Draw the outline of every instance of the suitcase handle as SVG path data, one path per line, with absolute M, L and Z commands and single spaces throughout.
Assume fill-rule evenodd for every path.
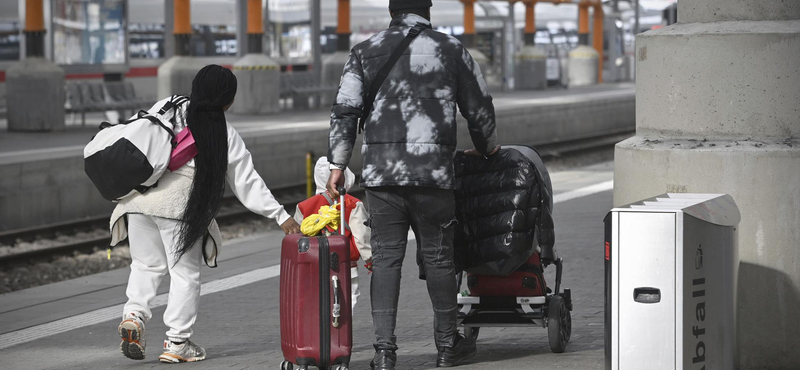
M 346 225 L 345 220 L 345 200 L 346 190 L 344 187 L 340 187 L 337 189 L 340 195 L 340 201 L 339 199 L 340 209 L 340 224 L 341 226 L 339 227 L 340 235 L 344 236 L 345 234 L 345 229 L 344 225 Z
M 332 319 L 333 323 L 332 324 L 334 328 L 339 328 L 340 307 L 339 298 L 340 286 L 338 276 L 335 275 L 331 277 L 333 289 L 334 290 L 333 294 L 334 302 L 332 310 Z

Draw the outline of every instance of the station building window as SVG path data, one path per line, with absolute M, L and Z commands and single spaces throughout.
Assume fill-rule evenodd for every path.
M 0 61 L 15 61 L 20 59 L 20 51 L 21 35 L 20 24 L 17 22 L 0 22 Z
M 126 27 L 125 4 L 123 0 L 52 0 L 52 6 L 53 42 L 54 60 L 57 64 L 66 65 L 122 65 L 126 63 Z

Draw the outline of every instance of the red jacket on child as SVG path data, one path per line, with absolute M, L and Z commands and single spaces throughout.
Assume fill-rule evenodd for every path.
M 361 202 L 359 199 L 347 194 L 345 197 L 345 235 L 350 239 L 350 256 L 351 266 L 355 266 L 361 255 L 357 245 L 352 231 L 349 225 L 352 213 L 355 209 L 357 204 Z M 303 217 L 307 217 L 313 214 L 317 214 L 322 206 L 331 206 L 334 202 L 324 193 L 314 196 L 298 204 L 298 210 L 302 213 Z M 332 232 L 339 233 L 339 231 L 328 228 Z

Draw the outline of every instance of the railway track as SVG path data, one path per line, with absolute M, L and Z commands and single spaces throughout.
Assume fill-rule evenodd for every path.
M 51 238 L 61 235 L 69 235 L 81 230 L 94 230 L 108 227 L 108 216 L 96 218 L 10 231 L 0 232 L 0 244 L 13 245 L 19 240 L 30 241 L 42 238 Z M 17 262 L 41 260 L 63 255 L 71 255 L 75 253 L 90 253 L 96 250 L 107 248 L 110 242 L 110 236 L 104 236 L 58 245 L 28 250 L 10 254 L 0 255 L 0 267 L 7 266 Z M 541 145 L 536 147 L 545 159 L 556 158 L 609 147 L 626 138 L 632 136 L 633 132 L 627 132 L 573 141 Z M 239 203 L 233 196 L 225 199 L 220 213 L 216 218 L 220 224 L 227 224 L 250 217 L 261 217 L 251 213 Z M 305 198 L 306 184 L 273 190 L 273 194 L 291 212 L 296 204 Z
M 5 266 L 20 261 L 45 259 L 63 255 L 71 255 L 75 253 L 90 253 L 96 250 L 108 248 L 111 240 L 109 235 L 98 237 L 59 245 L 28 250 L 0 256 L 0 266 Z M 57 235 L 74 234 L 76 230 L 88 230 L 108 227 L 108 216 L 100 218 L 50 225 L 43 227 L 0 233 L 0 244 L 14 244 L 17 240 L 32 241 L 44 237 L 53 237 Z M 221 224 L 231 223 L 238 219 L 246 217 L 253 214 L 239 203 L 233 196 L 224 199 L 223 208 L 215 219 Z M 305 198 L 306 184 L 274 190 L 274 194 L 286 207 L 290 212 L 296 204 Z

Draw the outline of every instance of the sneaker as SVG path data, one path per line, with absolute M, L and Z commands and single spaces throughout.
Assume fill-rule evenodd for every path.
M 164 343 L 163 353 L 159 356 L 159 360 L 164 363 L 194 362 L 204 360 L 206 357 L 206 352 L 203 348 L 188 340 L 180 344 L 176 344 L 166 339 Z
M 370 363 L 370 368 L 373 370 L 394 370 L 397 359 L 396 352 L 391 350 L 376 350 L 376 353 L 373 359 Z
M 460 334 L 457 334 L 453 347 L 445 347 L 438 351 L 436 367 L 454 367 L 473 357 L 476 353 L 476 344 L 474 340 L 470 338 L 466 338 Z
M 144 337 L 145 331 L 144 321 L 137 315 L 132 313 L 127 315 L 119 325 L 118 330 L 122 339 L 120 346 L 121 353 L 128 358 L 136 360 L 141 360 L 145 358 L 145 341 Z

